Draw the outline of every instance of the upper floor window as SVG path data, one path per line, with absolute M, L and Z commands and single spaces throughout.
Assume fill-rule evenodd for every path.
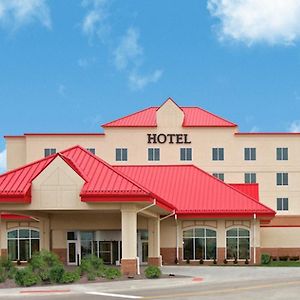
M 95 148 L 87 148 L 85 149 L 95 155 L 96 151 L 95 152 Z
M 277 183 L 277 185 L 288 185 L 288 173 L 280 172 L 282 173 L 277 173 L 276 179 Z
M 224 173 L 213 173 L 212 175 L 222 181 L 224 181 Z
M 244 178 L 244 182 L 247 183 L 256 183 L 256 173 L 245 173 Z
M 277 198 L 277 210 L 280 211 L 288 211 L 288 198 Z
M 244 159 L 247 160 L 256 160 L 256 148 L 244 148 Z
M 192 148 L 180 148 L 180 160 L 183 161 L 191 161 L 192 159 Z
M 116 148 L 116 161 L 127 161 L 128 159 L 128 152 L 127 148 Z
M 224 158 L 224 148 L 213 148 L 212 151 L 212 160 L 216 161 L 218 160 L 222 160 L 223 162 Z
M 160 149 L 158 148 L 148 148 L 148 161 L 159 161 L 160 159 Z
M 277 148 L 276 151 L 276 159 L 279 160 L 288 160 L 288 148 Z
M 54 148 L 45 148 L 44 151 L 44 157 L 46 157 L 56 153 L 56 149 Z

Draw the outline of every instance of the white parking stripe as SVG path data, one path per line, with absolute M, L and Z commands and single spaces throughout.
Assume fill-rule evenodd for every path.
M 140 296 L 127 295 L 117 294 L 109 293 L 97 292 L 86 292 L 86 294 L 96 295 L 112 297 L 122 298 L 133 299 L 140 299 L 144 297 Z

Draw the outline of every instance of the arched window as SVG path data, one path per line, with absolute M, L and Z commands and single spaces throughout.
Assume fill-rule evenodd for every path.
M 250 234 L 249 230 L 242 228 L 231 228 L 233 229 L 229 229 L 226 233 L 226 245 L 227 259 L 233 259 L 237 258 L 238 259 L 249 259 L 250 257 Z
M 184 252 L 184 259 L 196 260 L 200 259 L 207 260 L 211 260 L 216 258 L 216 231 L 211 229 L 203 228 L 196 228 L 192 229 L 183 231 L 183 238 L 184 246 L 183 244 Z
M 40 235 L 38 230 L 34 229 L 24 228 L 26 229 L 19 229 L 11 230 L 7 232 L 8 252 L 8 258 L 13 261 L 17 261 L 18 260 L 23 261 L 27 261 L 31 256 L 34 252 L 39 251 Z

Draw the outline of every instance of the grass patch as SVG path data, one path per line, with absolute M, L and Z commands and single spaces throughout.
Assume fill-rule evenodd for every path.
M 264 264 L 261 266 L 270 267 L 300 267 L 300 261 L 272 261 L 268 264 Z

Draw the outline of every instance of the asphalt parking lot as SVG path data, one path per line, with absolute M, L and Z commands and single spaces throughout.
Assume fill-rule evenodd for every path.
M 53 287 L 49 288 L 50 293 L 44 292 L 40 288 L 18 289 L 15 294 L 10 289 L 9 294 L 5 294 L 4 290 L 0 291 L 0 299 L 16 299 L 22 297 L 30 299 L 45 300 L 55 299 L 60 300 L 65 300 L 69 298 L 73 300 L 134 299 L 193 299 L 218 300 L 222 299 L 239 300 L 257 299 L 261 300 L 274 299 L 282 299 L 287 300 L 300 299 L 300 268 L 286 267 L 214 267 L 192 266 L 172 266 L 163 268 L 163 272 L 167 274 L 174 274 L 176 276 L 165 279 L 153 280 L 129 281 L 106 283 L 62 286 L 55 288 L 56 292 L 52 293 Z M 187 276 L 179 278 L 176 275 L 180 275 Z M 32 291 L 32 293 L 24 293 L 24 291 Z

